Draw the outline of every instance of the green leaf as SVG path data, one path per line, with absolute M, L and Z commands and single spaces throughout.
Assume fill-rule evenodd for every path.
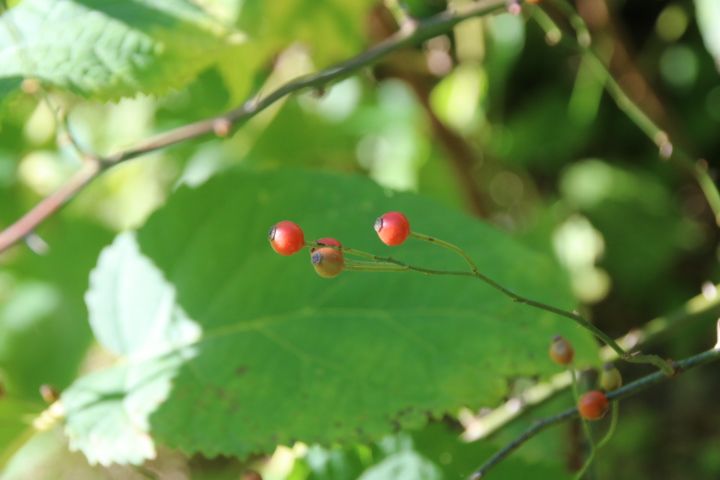
M 122 234 L 101 256 L 87 296 L 92 326 L 97 338 L 109 349 L 126 357 L 117 367 L 81 379 L 62 396 L 72 446 L 82 449 L 92 462 L 139 462 L 155 453 L 151 437 L 187 452 L 243 456 L 297 440 L 326 444 L 337 441 L 370 441 L 398 428 L 417 428 L 431 418 L 466 406 L 495 405 L 507 392 L 507 381 L 518 376 L 548 375 L 558 370 L 545 356 L 550 337 L 560 332 L 575 343 L 580 365 L 597 362 L 596 345 L 587 333 L 568 320 L 515 303 L 484 284 L 467 277 L 430 277 L 409 273 L 346 273 L 332 281 L 315 276 L 306 252 L 288 258 L 275 255 L 267 244 L 266 229 L 278 220 L 292 219 L 302 224 L 308 240 L 333 234 L 348 246 L 390 255 L 433 268 L 466 269 L 460 258 L 433 245 L 413 240 L 394 250 L 381 246 L 371 227 L 377 215 L 390 209 L 406 211 L 415 228 L 462 245 L 475 257 L 482 271 L 519 292 L 564 308 L 573 308 L 566 280 L 554 263 L 472 218 L 410 194 L 389 195 L 366 179 L 291 170 L 278 172 L 231 172 L 215 177 L 197 189 L 180 188 L 136 235 Z
M 63 0 L 26 0 L 2 16 L 0 32 L 0 96 L 19 85 L 19 77 L 33 77 L 83 96 L 101 99 L 115 99 L 143 92 L 159 94 L 185 85 L 202 70 L 217 60 L 232 43 L 229 31 L 189 0 Z

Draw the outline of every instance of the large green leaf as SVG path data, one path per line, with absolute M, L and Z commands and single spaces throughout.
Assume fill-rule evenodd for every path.
M 546 375 L 558 370 L 545 356 L 550 336 L 561 332 L 575 343 L 582 365 L 596 360 L 596 346 L 590 336 L 570 321 L 515 303 L 483 284 L 468 277 L 431 277 L 406 273 L 345 273 L 332 281 L 315 276 L 305 253 L 288 258 L 275 255 L 267 244 L 266 231 L 272 223 L 287 218 L 300 222 L 309 237 L 338 236 L 346 245 L 387 254 L 429 267 L 463 269 L 465 264 L 449 252 L 417 241 L 393 250 L 380 245 L 371 228 L 375 217 L 387 209 L 405 210 L 417 229 L 464 245 L 486 273 L 522 293 L 565 308 L 574 307 L 564 276 L 551 260 L 525 248 L 507 236 L 471 218 L 410 194 L 389 195 L 366 179 L 296 171 L 254 173 L 242 171 L 220 175 L 197 189 L 181 187 L 136 235 L 122 234 L 101 256 L 87 296 L 92 326 L 99 341 L 125 360 L 112 369 L 83 378 L 62 395 L 71 445 L 84 451 L 92 462 L 138 462 L 154 454 L 154 438 L 184 451 L 243 456 L 297 440 L 325 444 L 336 441 L 370 441 L 398 428 L 410 428 L 459 407 L 496 404 L 507 392 L 509 381 L 518 376 Z
M 84 96 L 108 99 L 134 95 L 139 92 L 160 93 L 185 85 L 199 72 L 222 56 L 231 44 L 229 31 L 189 0 L 26 0 L 2 16 L 0 32 L 0 95 L 18 86 L 21 77 L 33 77 Z

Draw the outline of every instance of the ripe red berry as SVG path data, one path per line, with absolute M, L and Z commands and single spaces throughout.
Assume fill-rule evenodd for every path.
M 571 363 L 574 357 L 574 350 L 571 344 L 566 339 L 561 336 L 555 336 L 549 348 L 549 355 L 552 360 L 559 365 L 567 365 Z
M 340 242 L 333 238 L 323 238 L 316 241 L 316 244 L 325 245 L 311 248 L 311 261 L 315 270 L 321 277 L 328 278 L 335 277 L 341 273 L 344 268 L 344 259 L 342 250 L 333 247 L 341 247 Z
M 410 226 L 406 216 L 399 212 L 387 212 L 375 221 L 374 228 L 382 242 L 390 246 L 394 246 L 401 245 L 407 238 L 410 233 Z
M 304 235 L 302 230 L 296 223 L 289 221 L 281 221 L 274 225 L 270 230 L 268 236 L 271 246 L 278 254 L 288 256 L 293 254 L 303 248 L 304 244 Z
M 597 420 L 603 417 L 607 413 L 609 406 L 609 402 L 605 394 L 598 390 L 594 390 L 586 393 L 580 397 L 577 406 L 580 414 L 584 419 L 591 420 Z

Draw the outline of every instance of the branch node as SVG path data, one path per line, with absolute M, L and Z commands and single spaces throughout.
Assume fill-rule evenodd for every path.
M 212 127 L 214 134 L 219 137 L 224 138 L 228 136 L 231 132 L 232 126 L 232 122 L 228 119 L 224 117 L 220 117 L 213 121 Z

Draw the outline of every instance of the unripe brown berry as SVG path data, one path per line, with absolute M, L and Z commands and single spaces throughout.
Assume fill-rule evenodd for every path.
M 563 365 L 564 366 L 569 364 L 573 361 L 574 355 L 574 350 L 571 344 L 563 337 L 558 335 L 554 337 L 549 349 L 549 355 L 552 360 L 559 365 Z
M 340 242 L 332 238 L 321 238 L 315 243 L 326 246 L 313 247 L 311 250 L 311 261 L 317 274 L 324 278 L 333 278 L 340 274 L 344 268 L 344 259 L 342 250 L 332 247 L 341 247 Z

